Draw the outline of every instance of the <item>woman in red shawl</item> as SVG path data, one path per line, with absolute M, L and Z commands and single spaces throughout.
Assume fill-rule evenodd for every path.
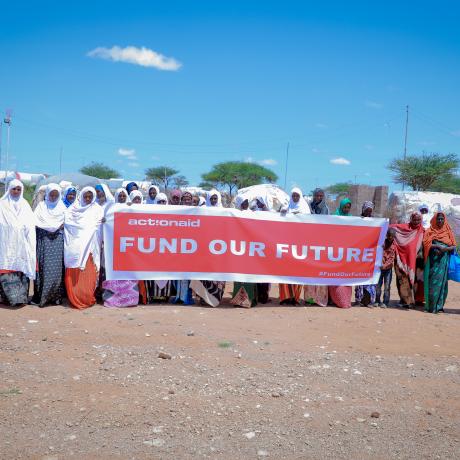
M 424 231 L 422 224 L 422 215 L 418 212 L 414 212 L 411 216 L 409 223 L 401 224 L 394 224 L 389 227 L 395 229 L 395 245 L 396 249 L 395 270 L 398 291 L 400 298 L 400 304 L 405 307 L 412 308 L 415 304 L 415 293 L 416 289 L 415 282 L 416 264 L 417 256 L 422 247 Z
M 425 260 L 425 270 L 424 274 L 425 282 L 425 310 L 429 312 L 436 313 L 443 310 L 448 292 L 448 271 L 450 254 L 456 249 L 456 241 L 452 230 L 446 219 L 446 215 L 442 212 L 438 212 L 432 217 L 430 227 L 425 233 L 423 241 L 423 245 Z

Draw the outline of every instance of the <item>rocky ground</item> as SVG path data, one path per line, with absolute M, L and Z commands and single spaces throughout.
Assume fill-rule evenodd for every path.
M 453 284 L 446 314 L 433 315 L 417 311 L 356 307 L 349 310 L 315 307 L 281 307 L 275 304 L 248 310 L 232 308 L 227 305 L 217 309 L 163 305 L 111 310 L 98 305 L 83 312 L 57 305 L 42 309 L 30 305 L 16 310 L 0 307 L 0 459 L 126 458 L 299 459 L 451 459 L 460 457 L 460 288 Z

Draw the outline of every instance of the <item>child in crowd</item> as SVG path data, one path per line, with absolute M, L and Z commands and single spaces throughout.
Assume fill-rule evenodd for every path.
M 379 307 L 385 308 L 388 306 L 390 299 L 390 290 L 392 279 L 392 269 L 395 259 L 396 252 L 395 251 L 395 245 L 394 241 L 395 235 L 395 230 L 391 227 L 387 232 L 386 238 L 383 247 L 383 251 L 381 272 L 376 289 L 376 301 Z M 382 285 L 384 285 L 383 304 L 381 301 L 381 297 Z

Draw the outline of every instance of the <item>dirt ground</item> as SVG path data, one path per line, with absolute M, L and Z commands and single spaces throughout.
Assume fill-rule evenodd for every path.
M 128 309 L 107 309 L 99 305 L 82 312 L 58 305 L 40 309 L 31 305 L 18 309 L 0 308 L 0 459 L 110 459 L 189 459 L 198 458 L 227 459 L 460 459 L 460 286 L 453 283 L 445 314 L 432 315 L 418 311 L 357 307 L 347 310 L 330 307 L 280 307 L 277 302 L 248 310 L 232 308 L 225 302 L 222 308 L 186 307 L 168 305 L 144 306 Z

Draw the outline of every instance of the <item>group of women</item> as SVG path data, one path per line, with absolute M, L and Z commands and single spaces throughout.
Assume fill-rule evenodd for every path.
M 32 303 L 42 307 L 48 304 L 60 304 L 66 296 L 72 306 L 79 309 L 90 307 L 99 301 L 108 307 L 126 307 L 159 302 L 169 302 L 190 305 L 198 303 L 215 307 L 221 303 L 225 288 L 225 282 L 202 280 L 174 280 L 118 281 L 105 279 L 102 227 L 106 210 L 115 203 L 128 206 L 132 204 L 172 205 L 222 207 L 222 196 L 217 190 L 208 191 L 205 199 L 187 191 L 173 190 L 169 198 L 154 185 L 150 185 L 145 201 L 135 182 L 112 193 L 105 184 L 84 188 L 78 193 L 75 187 L 67 187 L 62 193 L 58 184 L 48 184 L 44 198 L 33 211 L 23 196 L 23 185 L 19 180 L 12 180 L 0 202 L 0 302 L 14 307 L 28 303 L 29 280 L 34 280 Z M 425 302 L 426 310 L 435 312 L 442 311 L 447 295 L 448 282 L 447 275 L 449 256 L 456 248 L 455 238 L 444 213 L 438 212 L 432 217 L 430 226 L 426 231 L 422 224 L 422 217 L 418 212 L 412 215 L 409 223 L 393 225 L 396 279 L 402 306 L 413 306 L 417 302 Z M 324 306 L 330 303 L 342 308 L 351 307 L 353 290 L 351 286 L 324 286 L 279 284 L 280 303 L 284 305 L 296 305 L 302 302 Z M 248 308 L 269 301 L 270 283 L 250 283 L 242 281 L 233 283 L 231 305 Z M 329 211 L 323 190 L 316 188 L 311 201 L 307 202 L 299 188 L 291 190 L 290 203 L 280 213 L 328 215 Z M 244 213 L 273 211 L 273 205 L 269 195 L 257 196 L 253 209 L 247 198 L 236 196 L 235 206 Z M 355 299 L 358 304 L 371 305 L 375 302 L 375 285 L 355 287 Z M 340 216 L 350 216 L 351 201 L 346 197 L 340 203 L 334 214 Z M 362 217 L 372 217 L 373 203 L 365 202 L 362 207 Z

